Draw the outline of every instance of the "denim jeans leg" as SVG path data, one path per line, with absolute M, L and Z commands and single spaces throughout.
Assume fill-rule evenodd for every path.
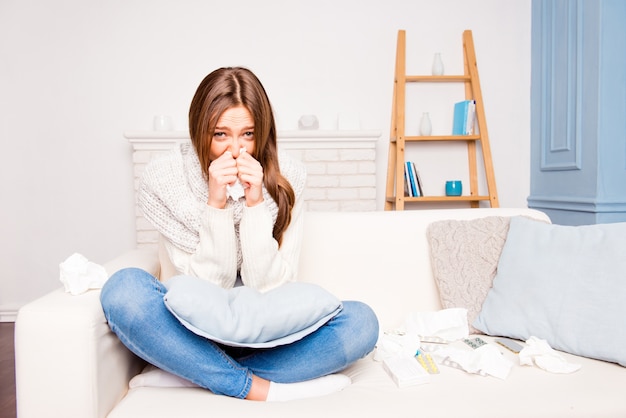
M 374 348 L 379 336 L 379 326 L 377 318 L 372 309 L 364 303 L 353 301 L 344 301 L 342 311 L 321 328 L 304 338 L 291 344 L 264 350 L 258 350 L 247 356 L 236 359 L 240 364 L 247 367 L 256 375 L 266 379 L 280 383 L 289 383 L 307 380 L 341 371 L 359 359 L 364 357 L 371 352 Z
M 248 368 L 239 364 L 214 343 L 187 330 L 168 310 L 163 300 L 166 290 L 162 283 L 145 271 L 135 268 L 127 268 L 115 273 L 104 285 L 101 295 L 101 303 L 110 328 L 131 351 L 146 361 L 162 369 L 186 379 L 215 393 L 240 398 L 246 397 L 252 382 L 252 373 Z

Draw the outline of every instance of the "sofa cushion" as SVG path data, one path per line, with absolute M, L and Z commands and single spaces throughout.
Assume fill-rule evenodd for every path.
M 431 260 L 434 278 L 439 290 L 439 295 L 443 308 L 467 308 L 468 326 L 471 333 L 481 333 L 471 325 L 479 312 L 495 277 L 498 262 L 508 231 L 510 217 L 492 216 L 470 220 L 446 220 L 434 222 L 428 227 L 427 236 L 429 243 Z
M 487 334 L 504 336 L 524 340 L 534 336 L 545 339 L 553 348 L 578 355 L 614 362 L 626 366 L 626 279 L 626 223 L 574 226 L 552 225 L 516 216 L 511 220 L 508 234 L 500 259 L 496 276 L 481 310 L 473 325 Z
M 205 280 L 183 275 L 173 277 L 166 282 L 167 292 L 164 298 L 167 308 L 191 331 L 214 341 L 233 346 L 264 348 L 287 344 L 298 340 L 315 331 L 342 310 L 342 302 L 318 285 L 308 283 L 290 282 L 264 293 L 246 286 L 224 289 Z

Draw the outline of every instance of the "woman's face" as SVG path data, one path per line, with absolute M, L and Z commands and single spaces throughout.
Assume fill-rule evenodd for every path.
M 215 160 L 227 151 L 231 152 L 234 158 L 238 157 L 241 149 L 245 148 L 247 153 L 254 154 L 255 149 L 254 130 L 254 121 L 251 114 L 245 106 L 236 106 L 225 110 L 220 117 L 217 123 L 210 147 L 210 160 Z

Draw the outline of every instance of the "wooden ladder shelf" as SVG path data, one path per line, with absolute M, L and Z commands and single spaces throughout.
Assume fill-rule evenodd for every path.
M 479 207 L 480 201 L 488 201 L 491 207 L 499 207 L 488 134 L 473 41 L 472 32 L 466 29 L 463 35 L 464 75 L 406 75 L 406 33 L 401 29 L 398 33 L 390 138 L 386 188 L 385 210 L 404 210 L 405 203 L 434 202 L 455 202 L 462 201 L 469 202 L 470 207 Z M 409 136 L 405 136 L 405 116 L 406 84 L 415 82 L 442 83 L 465 83 L 465 100 L 475 100 L 476 123 L 478 127 L 478 135 Z M 404 189 L 405 146 L 409 143 L 417 143 L 427 141 L 467 141 L 469 169 L 469 195 L 455 196 L 429 196 L 411 197 L 405 196 Z M 480 144 L 486 179 L 488 195 L 478 195 L 478 166 L 477 143 Z

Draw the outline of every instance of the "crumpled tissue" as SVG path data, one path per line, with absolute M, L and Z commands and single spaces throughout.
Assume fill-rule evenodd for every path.
M 521 365 L 535 365 L 540 368 L 553 373 L 571 373 L 575 372 L 581 368 L 581 364 L 570 363 L 559 353 L 553 349 L 546 341 L 536 337 L 532 336 L 526 342 L 526 346 L 519 352 L 519 360 Z
M 420 347 L 420 338 L 415 334 L 410 334 L 393 332 L 381 334 L 377 342 L 374 354 L 374 361 L 380 361 L 401 354 L 412 356 L 416 354 Z
M 108 279 L 108 275 L 104 267 L 92 262 L 82 255 L 78 253 L 74 253 L 59 265 L 60 269 L 60 280 L 63 284 L 66 292 L 70 293 L 75 296 L 84 293 L 90 289 L 100 289 Z
M 379 361 L 399 353 L 407 354 L 414 356 L 421 347 L 423 337 L 435 337 L 445 341 L 452 341 L 463 338 L 468 337 L 467 310 L 462 308 L 449 308 L 438 311 L 412 313 L 405 319 L 404 329 L 388 332 L 381 335 L 377 343 L 374 359 Z
M 237 179 L 234 184 L 230 185 L 226 185 L 226 189 L 227 195 L 231 197 L 232 199 L 236 201 L 245 195 L 244 188 L 239 179 Z M 241 154 L 246 152 L 246 148 L 242 147 L 239 152 Z
M 226 187 L 227 191 L 227 195 L 231 197 L 233 200 L 237 201 L 237 200 L 245 195 L 243 186 L 239 180 L 235 180 L 237 181 L 232 185 L 227 185 Z
M 441 364 L 461 369 L 469 373 L 483 375 L 490 375 L 499 378 L 503 380 L 507 378 L 513 365 L 511 361 L 504 357 L 500 351 L 492 345 L 487 344 L 472 350 L 463 350 L 453 347 L 443 347 L 430 353 L 436 361 Z
M 427 342 L 433 337 L 439 338 L 443 342 L 452 342 L 468 337 L 469 331 L 467 320 L 467 310 L 463 308 L 450 308 L 437 311 L 412 313 L 406 318 L 403 330 L 390 332 L 382 334 L 377 343 L 374 360 L 381 361 L 396 354 L 408 354 L 413 356 L 422 348 L 422 340 Z M 491 345 L 485 345 L 473 350 L 455 348 L 446 344 L 428 344 L 432 348 L 428 350 L 437 363 L 461 369 L 469 373 L 483 375 L 490 375 L 502 379 L 507 378 L 513 365 L 497 348 Z
M 409 314 L 405 322 L 405 325 L 407 333 L 413 333 L 421 336 L 438 337 L 447 341 L 452 341 L 467 337 L 469 332 L 467 317 L 467 309 L 461 308 L 449 308 L 437 311 L 427 312 L 418 312 Z

